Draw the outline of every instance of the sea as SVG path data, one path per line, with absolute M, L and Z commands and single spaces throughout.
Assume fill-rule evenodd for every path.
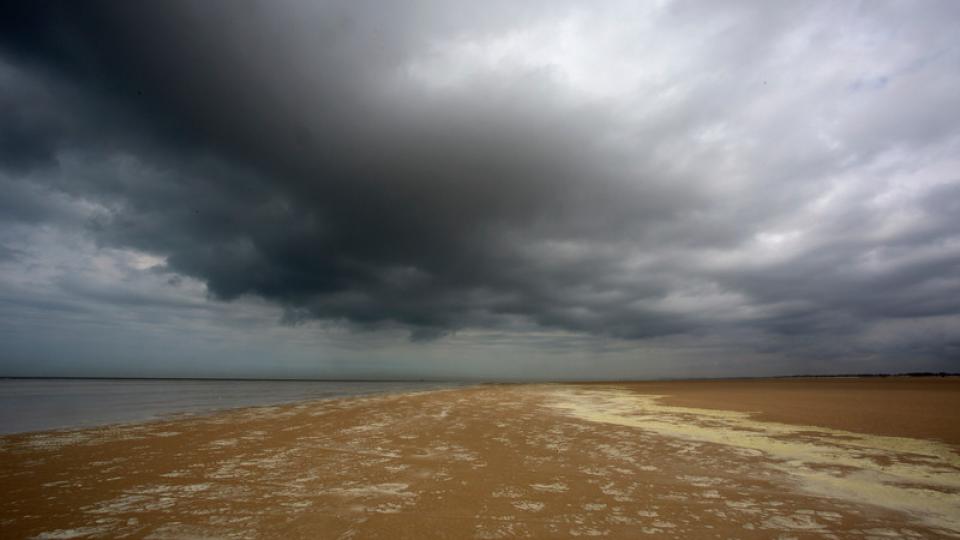
M 160 379 L 0 379 L 0 434 L 7 434 L 155 420 L 173 415 L 209 412 L 224 409 L 351 396 L 431 390 L 465 385 L 452 382 L 235 380 Z

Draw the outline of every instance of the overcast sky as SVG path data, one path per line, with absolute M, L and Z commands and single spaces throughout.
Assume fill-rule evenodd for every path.
M 5 3 L 0 14 L 0 375 L 86 375 L 560 378 L 707 376 L 960 369 L 960 2 L 652 1 L 648 2 L 294 1 L 206 1 Z

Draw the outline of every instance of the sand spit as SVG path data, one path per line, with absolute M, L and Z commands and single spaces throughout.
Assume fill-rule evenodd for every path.
M 615 386 L 515 385 L 485 386 L 403 395 L 363 397 L 244 409 L 168 421 L 93 429 L 0 437 L 0 535 L 4 538 L 541 538 L 545 537 L 678 538 L 960 538 L 960 462 L 950 447 L 938 442 L 760 421 L 740 412 L 668 406 L 659 398 Z

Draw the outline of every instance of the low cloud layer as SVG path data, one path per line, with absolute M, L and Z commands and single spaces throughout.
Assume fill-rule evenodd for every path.
M 902 358 L 906 370 L 916 358 L 938 367 L 960 358 L 960 39 L 956 35 L 960 6 L 954 2 L 837 4 L 829 2 L 677 2 L 645 5 L 564 3 L 326 2 L 22 3 L 0 16 L 0 211 L 8 230 L 0 254 L 8 281 L 29 270 L 24 253 L 60 248 L 27 243 L 40 230 L 80 231 L 104 250 L 150 257 L 150 271 L 175 287 L 181 278 L 204 285 L 211 298 L 242 310 L 247 298 L 282 307 L 285 322 L 321 321 L 377 333 L 404 330 L 413 341 L 436 341 L 461 332 L 517 333 L 546 331 L 635 343 L 723 341 L 729 354 L 774 354 L 789 358 Z M 59 280 L 64 297 L 90 296 L 89 282 Z

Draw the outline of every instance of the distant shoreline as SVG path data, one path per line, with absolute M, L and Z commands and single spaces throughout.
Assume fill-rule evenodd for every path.
M 63 376 L 0 376 L 0 380 L 88 380 L 107 381 L 111 380 L 128 381 L 212 381 L 263 382 L 340 382 L 359 383 L 363 382 L 382 383 L 409 383 L 414 382 L 449 383 L 472 382 L 468 380 L 454 379 L 437 379 L 419 378 L 397 379 L 331 379 L 309 378 L 238 378 L 216 377 L 109 377 L 105 376 L 89 377 Z
M 877 378 L 900 377 L 960 377 L 960 372 L 903 372 L 901 373 L 855 373 L 833 374 L 801 374 L 758 376 L 700 377 L 616 379 L 545 379 L 517 380 L 434 378 L 391 378 L 387 379 L 367 378 L 257 378 L 235 377 L 137 377 L 101 376 L 0 376 L 0 380 L 92 380 L 107 381 L 111 380 L 128 381 L 217 381 L 256 382 L 291 382 L 400 383 L 404 382 L 496 384 L 565 383 L 574 384 L 690 381 L 714 381 L 787 379 L 808 378 Z

